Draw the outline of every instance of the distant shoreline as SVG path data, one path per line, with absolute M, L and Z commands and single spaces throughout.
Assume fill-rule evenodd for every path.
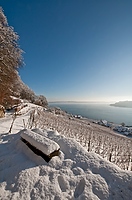
M 113 102 L 109 102 L 103 101 L 105 102 L 101 101 L 48 101 L 49 105 L 50 103 L 55 104 L 95 104 L 93 103 L 98 104 L 109 104 Z
M 132 108 L 132 101 L 120 101 L 113 104 L 110 104 L 110 106 L 119 107 L 128 108 Z

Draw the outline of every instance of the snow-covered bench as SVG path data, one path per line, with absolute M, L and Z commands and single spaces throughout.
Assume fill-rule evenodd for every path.
M 60 154 L 59 149 L 60 151 L 60 146 L 55 142 L 54 141 L 49 139 L 49 138 L 43 136 L 30 130 L 25 129 L 21 131 L 21 140 L 36 154 L 40 156 L 47 162 L 49 162 L 52 157 L 57 156 Z

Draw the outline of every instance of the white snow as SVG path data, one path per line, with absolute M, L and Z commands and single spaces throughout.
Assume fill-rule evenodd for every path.
M 58 150 L 60 148 L 58 144 L 52 140 L 51 140 L 48 138 L 41 135 L 30 130 L 23 130 L 19 132 L 22 134 L 20 134 L 23 139 L 24 139 L 32 145 L 41 151 L 45 154 L 48 155 L 56 150 Z
M 0 142 L 0 199 L 5 200 L 67 200 L 100 200 L 132 200 L 132 172 L 122 170 L 115 165 L 103 159 L 95 153 L 88 152 L 77 142 L 73 139 L 69 139 L 55 131 L 45 129 L 45 130 L 36 129 L 28 130 L 24 130 L 23 118 L 25 123 L 28 123 L 29 114 L 32 109 L 31 103 L 26 111 L 21 111 L 23 114 L 17 117 L 14 123 L 11 134 L 7 134 L 9 130 L 12 121 L 12 117 L 9 113 L 4 119 L 0 119 L 0 135 L 1 133 Z M 44 137 L 48 140 L 52 140 L 59 145 L 61 154 L 58 156 L 52 158 L 49 163 L 46 163 L 43 158 L 35 154 L 20 140 L 21 134 L 25 136 L 29 135 L 31 141 L 30 133 L 35 135 L 38 134 L 40 138 Z M 33 140 L 37 140 L 35 136 Z

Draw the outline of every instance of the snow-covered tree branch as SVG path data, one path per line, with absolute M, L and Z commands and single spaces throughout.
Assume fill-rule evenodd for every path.
M 7 20 L 7 19 L 3 12 L 2 8 L 0 8 L 0 104 L 5 104 L 8 100 L 12 83 L 14 82 L 17 76 L 17 71 L 16 71 L 23 63 L 22 57 L 22 53 L 23 51 L 19 48 L 18 41 L 19 37 L 17 33 L 14 32 L 13 27 L 9 26 Z

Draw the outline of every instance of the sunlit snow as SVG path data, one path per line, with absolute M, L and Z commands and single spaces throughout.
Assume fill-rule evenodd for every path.
M 42 142 L 44 145 L 44 137 L 46 142 L 50 140 L 49 146 L 43 148 L 43 151 L 48 152 L 53 144 L 55 144 L 55 149 L 59 147 L 61 154 L 52 158 L 48 164 L 45 160 L 31 151 L 26 144 L 21 141 L 20 139 L 25 130 L 23 121 L 28 122 L 29 114 L 34 105 L 30 104 L 30 108 L 29 106 L 23 109 L 20 116 L 17 116 L 13 126 L 12 133 L 8 134 L 12 120 L 12 116 L 8 113 L 4 119 L 0 119 L 0 123 L 1 127 L 0 132 L 1 135 L 0 140 L 0 199 L 5 200 L 11 199 L 14 200 L 18 199 L 31 200 L 64 200 L 68 199 L 71 200 L 75 199 L 86 200 L 121 200 L 119 199 L 128 200 L 132 199 L 132 172 L 119 169 L 117 166 L 103 159 L 95 153 L 87 152 L 78 142 L 73 139 L 70 139 L 62 135 L 55 131 L 47 129 L 43 130 L 37 129 L 28 130 L 26 135 L 30 134 L 29 142 L 32 134 L 35 141 L 37 142 L 33 144 L 39 147 L 39 140 L 35 139 L 38 133 L 38 138 L 42 138 Z

